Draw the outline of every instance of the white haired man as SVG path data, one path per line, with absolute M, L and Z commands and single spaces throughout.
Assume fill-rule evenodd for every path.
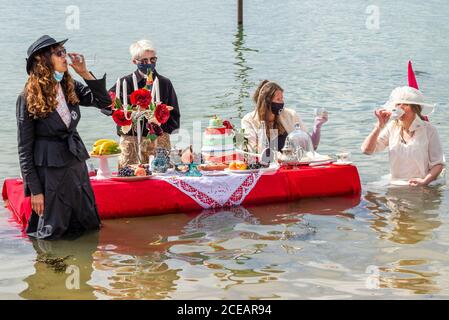
M 148 139 L 141 139 L 142 163 L 148 163 L 150 155 L 155 155 L 155 147 L 162 147 L 169 150 L 171 149 L 170 140 L 170 134 L 175 130 L 179 128 L 180 122 L 180 113 L 176 93 L 172 84 L 169 79 L 159 74 L 155 69 L 157 60 L 156 50 L 152 43 L 148 40 L 141 40 L 131 44 L 129 51 L 131 55 L 132 63 L 138 68 L 134 72 L 121 78 L 120 82 L 127 81 L 128 101 L 130 101 L 129 95 L 134 91 L 132 75 L 136 74 L 138 89 L 145 87 L 148 71 L 151 69 L 153 77 L 154 85 L 159 87 L 155 90 L 159 93 L 159 101 L 174 108 L 170 112 L 170 118 L 166 123 L 161 125 L 164 133 L 153 142 Z M 122 153 L 119 162 L 119 167 L 138 163 L 136 148 L 137 140 L 136 132 L 130 131 L 125 134 L 117 126 L 117 133 L 120 137 L 120 146 Z M 142 137 L 147 136 L 148 132 L 146 125 L 146 120 L 144 120 Z M 115 93 L 115 85 L 108 91 Z M 123 99 L 122 94 L 122 90 L 120 90 L 120 98 Z

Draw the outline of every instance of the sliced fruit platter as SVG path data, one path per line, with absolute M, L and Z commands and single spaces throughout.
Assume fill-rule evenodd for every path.
M 270 169 L 270 166 L 267 164 L 263 164 L 259 162 L 249 163 L 247 163 L 243 161 L 234 161 L 229 164 L 229 165 L 227 169 L 224 170 L 226 171 L 236 173 L 245 174 L 259 172 L 265 172 L 265 171 Z
M 98 139 L 93 145 L 92 151 L 90 155 L 94 157 L 115 156 L 120 154 L 121 152 L 119 145 L 116 141 L 109 139 Z
M 122 168 L 115 174 L 112 175 L 111 179 L 119 181 L 135 181 L 144 180 L 152 178 L 153 175 L 148 164 L 141 164 L 137 165 L 129 165 Z

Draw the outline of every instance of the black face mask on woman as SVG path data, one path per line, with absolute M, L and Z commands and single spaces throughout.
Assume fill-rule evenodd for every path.
M 271 105 L 271 112 L 275 115 L 279 115 L 283 109 L 284 107 L 284 103 L 278 103 L 272 102 Z

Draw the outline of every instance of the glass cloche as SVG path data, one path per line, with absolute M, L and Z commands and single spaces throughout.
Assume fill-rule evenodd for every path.
M 308 133 L 302 130 L 301 130 L 299 122 L 295 124 L 295 129 L 287 136 L 287 140 L 289 140 L 291 145 L 292 146 L 294 150 L 296 150 L 300 148 L 304 151 L 304 155 L 314 155 L 314 149 L 313 144 L 311 138 Z
M 290 142 L 292 147 L 298 155 L 301 154 L 309 160 L 313 160 L 315 157 L 315 151 L 313 147 L 312 139 L 307 132 L 303 131 L 297 122 L 295 125 L 295 130 L 294 130 L 288 134 L 287 138 Z

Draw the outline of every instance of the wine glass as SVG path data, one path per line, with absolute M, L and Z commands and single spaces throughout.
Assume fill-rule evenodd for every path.
M 314 113 L 315 117 L 322 117 L 328 114 L 328 110 L 327 112 L 326 108 L 322 107 L 319 107 L 314 109 Z

